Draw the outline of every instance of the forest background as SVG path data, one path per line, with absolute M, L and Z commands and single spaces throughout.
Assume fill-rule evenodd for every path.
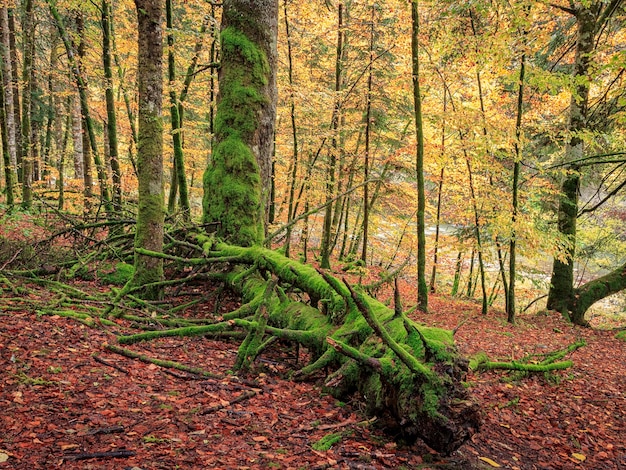
M 2 282 L 17 297 L 4 297 L 8 344 L 28 315 L 25 310 L 71 317 L 116 336 L 120 343 L 218 331 L 238 338 L 234 325 L 249 330 L 237 353 L 235 370 L 245 370 L 277 338 L 299 341 L 309 349 L 311 363 L 297 373 L 310 375 L 329 364 L 343 364 L 326 382 L 358 387 L 371 413 L 395 410 L 402 430 L 446 455 L 473 437 L 480 421 L 476 403 L 468 398 L 462 363 L 452 349 L 434 346 L 452 333 L 415 324 L 407 315 L 457 330 L 469 313 L 450 317 L 436 295 L 429 310 L 428 295 L 436 292 L 480 299 L 483 321 L 504 310 L 509 324 L 548 295 L 547 308 L 580 325 L 609 326 L 623 324 L 624 257 L 623 44 L 623 5 L 621 1 L 569 4 L 424 4 L 339 2 L 308 6 L 282 2 L 277 57 L 270 39 L 266 64 L 231 28 L 219 37 L 220 4 L 142 0 L 132 3 L 27 1 L 2 6 L 0 19 L 2 72 L 1 117 L 5 201 Z M 623 332 L 613 338 L 567 326 L 575 341 L 539 363 L 493 362 L 476 355 L 471 370 L 494 367 L 544 371 L 548 380 L 572 379 L 572 400 L 609 393 L 607 413 L 619 420 L 620 400 L 604 389 L 580 389 L 581 381 L 547 372 L 572 366 L 570 361 L 553 362 L 593 340 L 588 356 L 622 343 Z M 200 298 L 165 311 L 158 307 L 164 288 L 202 279 L 245 285 L 241 307 L 228 303 L 227 318 L 171 318 L 175 312 L 206 313 L 191 307 L 222 293 L 210 289 Z M 30 377 L 32 362 L 21 362 L 22 346 L 13 345 L 6 362 L 12 394 L 13 428 L 20 436 L 19 413 L 25 413 L 23 395 L 57 382 Z M 162 221 L 161 160 L 167 163 L 167 249 L 201 251 L 201 259 L 161 252 Z M 273 104 L 273 71 L 278 74 L 277 127 L 241 118 L 261 103 Z M 266 224 L 256 222 L 258 204 L 250 198 L 251 220 L 229 198 L 255 192 L 262 178 Z M 62 282 L 60 277 L 126 284 L 123 290 L 89 294 Z M 228 1 L 229 21 L 243 30 L 274 17 L 255 4 L 257 19 L 237 24 L 247 2 Z M 275 146 L 263 135 L 241 154 L 241 139 L 259 124 L 274 135 Z M 394 311 L 363 293 L 375 294 L 395 279 Z M 57 259 L 39 250 L 56 239 L 79 259 Z M 586 459 L 559 436 L 560 459 L 579 464 Z M 30 246 L 30 220 L 56 233 Z M 603 461 L 622 449 L 610 440 L 592 447 Z M 164 84 L 169 122 L 161 133 L 159 91 Z M 121 336 L 107 328 L 152 327 L 156 321 L 158 330 Z M 95 261 L 102 253 L 97 246 L 121 261 L 111 270 Z M 563 327 L 534 314 L 529 320 L 561 335 Z M 271 160 L 245 160 L 262 146 L 274 148 Z M 161 49 L 159 7 L 166 6 L 165 55 Z M 326 271 L 332 267 L 362 286 L 342 285 Z M 205 228 L 241 247 L 227 246 L 196 232 Z M 103 349 L 150 362 L 149 358 L 105 343 Z M 596 373 L 618 386 L 619 376 L 610 368 Z M 534 349 L 545 347 L 539 334 L 525 334 Z M 398 395 L 393 403 L 382 402 L 381 386 Z M 497 385 L 475 387 L 487 402 Z M 169 260 L 167 275 L 188 277 L 162 281 L 162 259 Z M 287 256 L 254 247 L 261 239 Z M 286 259 L 290 256 L 322 268 L 318 272 Z M 501 333 L 508 337 L 528 331 L 524 320 L 517 329 Z M 272 327 L 259 320 L 270 304 Z M 193 267 L 213 264 L 223 268 L 205 273 Z M 174 288 L 174 298 L 199 295 Z M 252 389 L 238 398 L 249 400 L 262 389 Z M 490 343 L 503 357 L 504 341 Z M 254 40 L 271 37 L 253 28 Z M 158 344 L 174 347 L 177 340 L 163 339 Z M 615 425 L 610 419 L 601 426 L 608 433 Z M 49 366 L 48 374 L 62 373 L 62 367 Z M 206 377 L 206 371 L 175 366 Z M 235 264 L 251 265 L 238 275 Z M 549 425 L 561 429 L 565 421 L 558 419 Z M 517 463 L 520 453 L 502 457 Z M 240 181 L 223 172 L 223 163 Z M 502 407 L 516 406 L 520 396 Z
M 477 2 L 470 4 L 425 2 L 421 7 L 419 37 L 427 222 L 430 289 L 475 297 L 504 308 L 508 296 L 507 263 L 512 239 L 521 257 L 515 277 L 521 282 L 521 309 L 548 289 L 551 258 L 568 262 L 573 253 L 576 286 L 625 263 L 624 216 L 624 53 L 623 10 L 617 1 L 596 33 L 584 76 L 575 71 L 578 20 L 567 5 Z M 299 257 L 305 261 L 318 254 L 321 244 L 340 260 L 393 269 L 413 265 L 416 248 L 415 216 L 417 211 L 410 9 L 402 2 L 281 3 L 278 80 L 279 92 L 270 220 L 273 228 L 300 219 L 271 241 L 289 254 L 295 241 Z M 136 33 L 133 4 L 114 2 L 53 2 L 63 15 L 70 56 L 46 2 L 2 6 L 5 149 L 4 165 L 6 204 L 21 198 L 24 209 L 32 206 L 32 194 L 68 211 L 95 210 L 94 183 L 105 179 L 117 203 L 136 200 Z M 165 82 L 182 119 L 168 131 L 166 158 L 169 170 L 169 214 L 190 207 L 194 219 L 201 215 L 202 173 L 211 157 L 219 51 L 219 7 L 203 1 L 174 2 L 168 19 L 169 69 Z M 579 179 L 578 232 L 568 234 L 557 223 L 562 185 L 574 174 Z M 575 129 L 571 121 L 572 100 L 581 102 L 581 83 L 588 89 L 585 125 Z M 183 193 L 174 166 L 174 145 L 185 155 Z M 624 297 L 618 297 L 600 308 L 601 312 L 624 312 Z M 331 199 L 330 215 L 321 210 L 301 217 Z M 584 152 L 571 154 L 572 139 L 580 139 Z M 70 69 L 78 68 L 82 87 Z M 103 38 L 103 26 L 113 34 Z M 83 112 L 79 88 L 84 88 Z M 114 114 L 105 104 L 112 99 Z
M 569 6 L 522 2 L 424 3 L 420 7 L 419 52 L 422 107 L 430 290 L 483 298 L 483 302 L 506 308 L 511 240 L 521 256 L 514 278 L 520 283 L 518 311 L 549 289 L 552 258 L 573 266 L 575 286 L 623 265 L 625 249 L 624 74 L 623 8 L 615 1 L 595 36 L 583 76 L 576 70 L 578 19 Z M 404 266 L 403 275 L 412 276 L 417 244 L 415 217 L 417 210 L 410 8 L 403 2 L 281 3 L 279 27 L 278 107 L 269 231 L 290 223 L 271 243 L 306 260 L 330 253 L 351 268 L 350 261 L 392 270 Z M 116 206 L 136 200 L 136 31 L 133 2 L 51 2 L 62 15 L 69 44 L 65 46 L 47 3 L 30 1 L 2 6 L 4 118 L 4 204 L 41 207 L 41 201 L 75 213 L 98 210 L 95 183 L 111 189 Z M 169 69 L 165 80 L 170 98 L 178 104 L 181 121 L 168 130 L 166 157 L 170 216 L 177 217 L 189 207 L 194 220 L 201 214 L 202 175 L 211 157 L 219 51 L 219 7 L 203 1 L 173 2 L 167 24 Z M 578 179 L 576 209 L 578 231 L 569 234 L 558 224 L 561 189 L 573 175 Z M 586 101 L 585 124 L 576 128 L 571 119 L 573 102 Z M 624 297 L 617 296 L 595 312 L 624 312 Z M 184 179 L 175 177 L 174 147 L 184 155 Z M 572 140 L 578 139 L 585 150 L 572 154 Z M 310 210 L 327 203 L 328 212 Z

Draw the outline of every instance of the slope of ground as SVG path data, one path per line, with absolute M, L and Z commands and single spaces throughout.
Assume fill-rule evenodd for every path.
M 121 321 L 114 327 L 98 324 L 96 329 L 66 317 L 41 315 L 39 311 L 60 299 L 45 289 L 8 273 L 18 262 L 27 267 L 38 267 L 49 244 L 32 243 L 31 238 L 46 239 L 45 230 L 53 221 L 36 225 L 20 214 L 4 218 L 0 232 L 0 435 L 0 469 L 272 469 L 472 469 L 501 468 L 525 470 L 542 469 L 626 469 L 626 341 L 617 339 L 614 331 L 573 327 L 554 314 L 521 314 L 517 326 L 506 324 L 503 313 L 494 311 L 483 317 L 477 303 L 431 295 L 430 312 L 412 314 L 420 322 L 456 330 L 457 345 L 467 357 L 483 351 L 493 359 L 510 360 L 559 350 L 583 338 L 588 344 L 570 355 L 575 367 L 564 371 L 521 378 L 502 372 L 469 373 L 467 383 L 481 406 L 484 422 L 481 432 L 451 456 L 443 459 L 419 442 L 409 447 L 399 446 L 362 413 L 358 397 L 344 404 L 325 394 L 318 383 L 289 381 L 289 373 L 306 359 L 289 344 L 277 344 L 256 362 L 256 370 L 246 378 L 230 374 L 239 343 L 205 338 L 170 338 L 132 345 L 131 350 L 155 358 L 172 360 L 210 372 L 217 377 L 205 377 L 117 355 L 106 348 L 118 334 L 129 333 L 131 325 Z M 238 301 L 216 290 L 207 302 L 185 312 L 187 316 L 202 317 L 234 310 Z M 81 281 L 75 285 L 87 293 L 111 289 L 98 283 Z M 64 238 L 58 257 L 70 256 L 78 241 Z M 372 269 L 354 273 L 366 283 L 375 281 L 379 274 Z M 407 304 L 415 296 L 409 281 L 400 285 Z M 199 285 L 193 294 L 208 294 L 212 287 Z M 28 294 L 15 294 L 17 286 L 23 286 Z
M 560 349 L 583 337 L 588 345 L 570 355 L 576 365 L 547 379 L 538 375 L 509 382 L 502 372 L 470 374 L 467 381 L 484 412 L 484 429 L 451 457 L 444 459 L 432 453 L 422 444 L 401 448 L 362 415 L 357 401 L 343 404 L 324 394 L 317 384 L 288 381 L 286 373 L 296 365 L 296 353 L 287 345 L 280 345 L 259 361 L 256 373 L 245 379 L 229 375 L 236 353 L 237 344 L 205 338 L 170 338 L 132 346 L 134 350 L 155 358 L 174 360 L 218 374 L 219 378 L 204 378 L 119 356 L 103 348 L 127 327 L 94 329 L 60 316 L 40 316 L 7 293 L 0 299 L 5 311 L 0 316 L 0 365 L 3 375 L 0 390 L 2 417 L 0 444 L 0 468 L 31 469 L 107 469 L 112 468 L 167 469 L 259 469 L 263 468 L 292 469 L 492 468 L 529 469 L 626 469 L 626 344 L 609 332 L 572 327 L 556 317 L 543 315 L 522 316 L 517 327 L 506 324 L 496 312 L 482 317 L 476 304 L 437 297 L 431 298 L 432 313 L 415 315 L 422 322 L 453 328 L 462 323 L 456 335 L 459 347 L 467 356 L 483 350 L 492 358 L 509 359 Z M 338 440 L 326 451 L 319 443 L 320 439 L 331 434 Z M 31 288 L 34 298 L 45 300 L 47 291 Z M 83 458 L 101 452 L 100 458 Z

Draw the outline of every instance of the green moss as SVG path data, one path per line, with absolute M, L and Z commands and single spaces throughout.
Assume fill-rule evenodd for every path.
M 480 366 L 480 365 L 489 361 L 488 355 L 484 352 L 482 351 L 477 353 L 470 359 L 469 366 L 470 370 L 477 370 Z
M 626 341 L 626 331 L 621 331 L 615 335 L 615 338 L 621 340 Z
M 443 417 L 439 412 L 439 398 L 444 392 L 444 390 L 440 390 L 439 388 L 428 382 L 427 382 L 422 385 L 421 389 L 421 393 L 423 400 L 422 411 L 432 417 Z
M 204 174 L 203 222 L 208 223 L 219 222 L 217 235 L 237 245 L 248 246 L 260 244 L 264 235 L 263 227 L 262 188 L 258 165 L 252 147 L 256 130 L 259 126 L 258 115 L 261 108 L 266 102 L 263 90 L 267 84 L 270 72 L 267 57 L 258 46 L 237 28 L 227 26 L 222 33 L 222 62 L 229 64 L 222 69 L 220 96 L 215 123 L 216 144 L 211 162 Z
M 118 337 L 118 342 L 122 344 L 131 344 L 143 341 L 164 337 L 177 337 L 196 336 L 225 331 L 232 329 L 230 322 L 222 322 L 210 325 L 196 326 L 191 326 L 167 330 L 153 331 Z
M 312 445 L 312 448 L 317 451 L 327 451 L 335 444 L 342 440 L 342 433 L 331 433 L 333 434 L 328 434 L 323 437 Z
M 133 265 L 121 262 L 122 263 L 117 263 L 113 272 L 106 273 L 101 276 L 102 281 L 109 284 L 123 285 L 131 279 L 132 279 L 135 270 Z

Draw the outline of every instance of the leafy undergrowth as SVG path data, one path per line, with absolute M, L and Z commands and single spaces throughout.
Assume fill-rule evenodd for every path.
M 281 344 L 258 361 L 256 373 L 242 379 L 228 374 L 236 355 L 237 344 L 205 338 L 170 338 L 132 346 L 134 350 L 152 357 L 174 360 L 218 374 L 221 378 L 204 378 L 119 356 L 103 348 L 128 326 L 92 328 L 60 316 L 41 316 L 20 309 L 20 300 L 12 299 L 15 311 L 0 314 L 0 365 L 4 373 L 0 393 L 2 416 L 0 457 L 9 459 L 1 467 L 21 469 L 100 469 L 115 468 L 174 469 L 216 468 L 225 469 L 309 469 L 474 468 L 547 469 L 618 469 L 626 467 L 626 343 L 615 338 L 615 333 L 572 327 L 556 317 L 543 315 L 521 316 L 518 326 L 507 325 L 497 313 L 481 316 L 476 304 L 435 297 L 431 299 L 432 314 L 416 314 L 418 320 L 452 329 L 464 321 L 456 334 L 458 345 L 468 356 L 484 350 L 491 358 L 514 359 L 530 354 L 558 350 L 583 337 L 588 345 L 572 354 L 576 367 L 547 377 L 539 375 L 513 380 L 501 372 L 469 374 L 468 381 L 485 414 L 482 431 L 449 458 L 442 459 L 420 444 L 400 448 L 364 417 L 357 401 L 343 404 L 323 393 L 317 384 L 288 381 L 287 372 L 296 366 L 295 350 Z M 203 317 L 215 307 L 206 304 L 192 314 Z M 30 287 L 35 297 L 45 300 L 47 292 Z M 99 458 L 74 460 L 96 452 L 108 453 Z M 220 309 L 231 310 L 234 305 L 224 302 Z M 91 287 L 83 281 L 79 287 L 86 291 Z

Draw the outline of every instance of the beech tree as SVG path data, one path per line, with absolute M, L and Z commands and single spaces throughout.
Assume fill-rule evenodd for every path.
M 567 163 L 567 172 L 561 183 L 561 191 L 558 210 L 558 230 L 569 240 L 565 258 L 554 257 L 547 307 L 561 312 L 577 324 L 586 324 L 584 317 L 585 312 L 590 305 L 607 296 L 626 288 L 626 273 L 623 266 L 616 269 L 608 279 L 593 281 L 588 285 L 575 290 L 574 281 L 574 265 L 576 245 L 577 219 L 579 215 L 579 196 L 581 184 L 581 161 L 584 157 L 586 145 L 584 134 L 588 127 L 590 92 L 592 77 L 593 53 L 598 44 L 598 38 L 604 31 L 607 23 L 622 4 L 622 0 L 613 0 L 609 2 L 578 2 L 568 7 L 557 7 L 572 15 L 576 22 L 576 45 L 572 76 L 576 87 L 572 91 L 569 109 L 568 133 L 570 137 L 565 148 L 565 159 Z
M 217 225 L 217 235 L 230 242 L 242 246 L 258 245 L 263 241 L 266 212 L 268 208 L 276 105 L 276 66 L 277 4 L 275 0 L 264 0 L 256 2 L 241 0 L 229 0 L 223 4 L 221 35 L 221 65 L 218 78 L 220 83 L 215 124 L 215 141 L 213 155 L 204 175 L 203 222 Z
M 135 0 L 138 23 L 138 78 L 139 94 L 137 163 L 139 196 L 135 241 L 135 249 L 144 249 L 158 252 L 162 251 L 164 232 L 164 224 L 163 147 L 162 98 L 163 89 L 162 76 L 163 47 L 162 42 L 163 31 L 162 24 L 163 9 L 162 0 Z M 135 286 L 144 286 L 143 297 L 156 300 L 162 296 L 162 286 L 155 284 L 163 279 L 163 260 L 156 257 L 146 256 L 138 252 L 135 256 L 135 273 L 131 284 Z

